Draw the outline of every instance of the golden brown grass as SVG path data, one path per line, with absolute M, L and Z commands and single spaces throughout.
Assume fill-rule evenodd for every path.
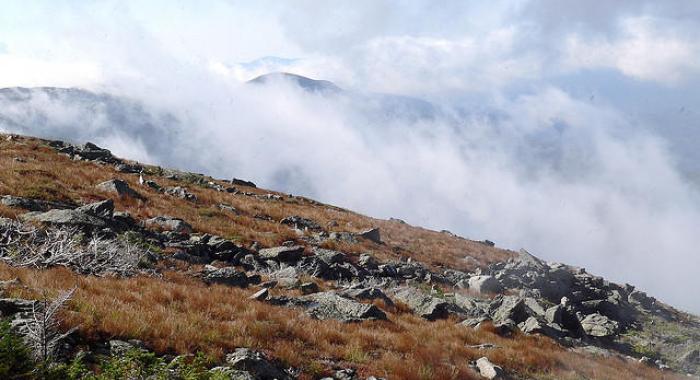
M 38 297 L 44 290 L 53 293 L 77 286 L 75 297 L 64 316 L 64 323 L 71 326 L 80 325 L 80 334 L 89 339 L 120 338 L 137 338 L 143 340 L 158 352 L 187 353 L 200 350 L 219 357 L 236 347 L 245 346 L 264 350 L 288 365 L 304 369 L 306 376 L 318 374 L 321 359 L 330 360 L 340 365 L 358 367 L 363 375 L 371 374 L 402 379 L 472 379 L 473 373 L 468 367 L 468 361 L 484 356 L 508 369 L 539 377 L 563 378 L 576 376 L 597 379 L 674 378 L 642 365 L 617 359 L 602 359 L 566 351 L 547 338 L 520 335 L 509 339 L 493 334 L 489 329 L 477 330 L 458 325 L 452 320 L 428 322 L 399 308 L 386 309 L 390 320 L 352 324 L 310 319 L 299 310 L 282 308 L 246 299 L 252 290 L 207 285 L 179 273 L 166 273 L 163 279 L 144 277 L 122 279 L 79 276 L 64 268 L 37 270 L 10 267 L 3 264 L 0 268 L 0 280 L 19 279 L 21 285 L 9 289 L 9 296 Z M 480 351 L 466 347 L 486 342 L 496 344 L 500 349 Z

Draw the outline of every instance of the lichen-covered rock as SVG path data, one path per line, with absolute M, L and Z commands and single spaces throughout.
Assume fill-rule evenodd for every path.
M 340 296 L 333 292 L 322 292 L 302 297 L 301 300 L 308 302 L 308 314 L 315 318 L 320 320 L 333 319 L 345 322 L 356 322 L 366 320 L 384 320 L 387 318 L 385 313 L 380 309 L 373 305 L 369 304 L 364 304 L 348 298 Z
M 607 337 L 615 335 L 619 330 L 619 323 L 601 314 L 596 313 L 585 316 L 581 322 L 581 326 L 587 335 L 595 337 Z
M 428 295 L 417 289 L 410 287 L 404 287 L 394 293 L 395 298 L 404 303 L 416 314 L 428 320 L 444 319 L 451 315 L 462 317 L 466 316 L 465 311 L 457 305 L 447 300 Z
M 167 216 L 158 216 L 144 221 L 144 226 L 150 228 L 156 228 L 167 231 L 171 231 L 177 233 L 188 234 L 193 231 L 192 226 L 187 223 L 181 219 Z

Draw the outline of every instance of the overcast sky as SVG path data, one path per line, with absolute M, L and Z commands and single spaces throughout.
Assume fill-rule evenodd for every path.
M 232 170 L 276 189 L 310 195 L 378 217 L 396 216 L 434 229 L 446 228 L 475 239 L 489 238 L 508 248 L 524 247 L 547 259 L 581 265 L 617 281 L 634 283 L 677 305 L 700 312 L 700 299 L 688 297 L 687 288 L 699 289 L 700 213 L 696 180 L 700 177 L 700 4 L 695 0 L 635 1 L 384 1 L 11 1 L 0 1 L 0 86 L 76 86 L 126 96 L 174 114 L 183 121 L 174 140 L 181 158 L 159 154 L 151 141 L 139 140 L 121 130 L 101 139 L 115 152 L 159 163 L 186 166 L 226 177 Z M 334 82 L 357 93 L 387 93 L 426 99 L 445 112 L 429 122 L 375 116 L 351 101 L 320 99 L 285 87 L 256 91 L 242 90 L 241 82 L 271 71 L 288 71 Z M 95 139 L 87 125 L 81 138 Z

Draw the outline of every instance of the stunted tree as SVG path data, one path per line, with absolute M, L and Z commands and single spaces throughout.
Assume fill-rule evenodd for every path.
M 40 363 L 49 363 L 55 354 L 59 344 L 63 339 L 75 331 L 77 327 L 72 328 L 66 332 L 61 332 L 59 328 L 59 323 L 58 314 L 63 306 L 71 299 L 76 289 L 75 288 L 61 293 L 52 301 L 45 295 L 42 300 L 35 302 L 30 318 L 24 324 L 24 333 L 26 344 L 31 350 L 36 361 Z

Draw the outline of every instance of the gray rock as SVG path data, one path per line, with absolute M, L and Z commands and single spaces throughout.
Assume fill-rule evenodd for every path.
M 379 288 L 352 288 L 341 291 L 339 294 L 343 296 L 349 297 L 354 299 L 367 300 L 372 300 L 379 299 L 384 301 L 386 305 L 394 305 L 393 301 Z
M 470 289 L 480 293 L 496 293 L 502 290 L 502 286 L 501 285 L 496 278 L 486 275 L 482 275 L 480 276 L 476 276 L 469 278 L 469 287 Z
M 159 216 L 149 219 L 144 222 L 144 226 L 150 228 L 158 228 L 167 231 L 171 231 L 176 233 L 187 234 L 192 233 L 193 230 L 191 225 L 190 225 L 181 219 L 167 216 Z
M 544 317 L 546 313 L 545 309 L 540 304 L 537 299 L 529 297 L 527 297 L 523 299 L 523 300 L 525 304 L 529 309 L 531 311 L 536 314 L 537 317 Z
M 428 320 L 444 319 L 452 315 L 462 318 L 466 315 L 465 311 L 457 305 L 446 300 L 428 295 L 417 289 L 410 287 L 404 287 L 393 293 L 396 299 L 404 303 L 416 314 Z
M 112 180 L 106 181 L 96 185 L 96 188 L 101 191 L 110 193 L 114 193 L 121 197 L 129 197 L 139 199 L 144 199 L 141 195 L 134 190 L 129 187 L 128 183 L 122 180 L 118 179 L 114 179 Z
M 295 267 L 287 267 L 271 273 L 269 275 L 271 279 L 275 280 L 277 286 L 287 288 L 296 288 L 299 284 L 299 273 Z
M 172 196 L 190 201 L 196 201 L 197 197 L 193 194 L 188 191 L 184 188 L 179 186 L 175 187 L 165 189 L 165 193 Z
M 379 267 L 377 266 L 379 265 L 377 261 L 372 255 L 367 253 L 362 253 L 364 254 L 361 254 L 358 261 L 358 265 L 367 269 L 371 270 L 375 270 Z
M 231 180 L 231 184 L 239 186 L 246 186 L 254 188 L 256 188 L 256 184 L 250 181 L 243 180 L 241 179 L 234 178 Z
M 82 212 L 94 216 L 102 218 L 112 218 L 114 211 L 114 202 L 110 199 L 90 204 L 75 209 L 75 211 Z
M 249 279 L 245 272 L 239 271 L 233 267 L 224 267 L 207 273 L 203 276 L 204 281 L 210 284 L 219 284 L 237 287 L 247 287 L 249 284 Z
M 358 235 L 363 238 L 371 241 L 378 244 L 381 244 L 381 239 L 380 232 L 379 228 L 373 228 L 368 230 L 367 230 L 360 233 Z
M 314 247 L 313 250 L 314 255 L 325 262 L 325 263 L 330 265 L 333 264 L 341 263 L 346 261 L 346 256 L 344 253 L 332 250 L 322 248 Z
M 43 213 L 35 212 L 24 214 L 20 216 L 21 220 L 26 221 L 32 221 L 46 224 L 55 225 L 75 226 L 84 228 L 95 229 L 101 229 L 107 227 L 107 223 L 104 219 L 96 217 L 80 211 L 68 209 L 55 209 Z
M 237 348 L 234 352 L 226 356 L 226 361 L 231 368 L 236 370 L 248 372 L 253 375 L 255 379 L 262 380 L 291 380 L 292 377 L 269 360 L 263 353 L 246 348 Z
M 505 374 L 501 367 L 498 366 L 489 361 L 489 358 L 483 357 L 476 361 L 476 365 L 478 369 L 481 376 L 487 379 L 504 379 Z
M 280 221 L 280 223 L 288 225 L 295 229 L 304 230 L 322 230 L 321 226 L 316 222 L 310 219 L 301 217 L 296 215 L 290 216 L 285 218 Z
M 545 320 L 550 323 L 555 323 L 561 325 L 563 322 L 563 316 L 564 310 L 562 306 L 560 305 L 556 305 L 547 309 L 545 313 Z
M 581 326 L 587 335 L 597 337 L 607 337 L 615 335 L 619 330 L 619 323 L 601 314 L 596 313 L 585 316 L 581 322 Z
M 44 212 L 53 209 L 63 209 L 72 208 L 71 205 L 58 202 L 52 202 L 36 199 L 32 199 L 12 196 L 10 195 L 5 195 L 0 198 L 0 204 L 10 207 L 21 208 L 30 211 L 37 211 Z
M 524 322 L 523 322 L 518 326 L 523 333 L 528 334 L 539 334 L 555 338 L 563 336 L 564 332 L 556 325 L 550 325 L 543 323 L 534 317 L 530 317 Z
M 259 257 L 265 260 L 271 260 L 283 262 L 294 262 L 298 261 L 302 257 L 304 250 L 304 246 L 282 246 L 273 248 L 261 249 L 259 252 Z
M 386 314 L 380 309 L 373 305 L 360 303 L 351 299 L 340 296 L 333 292 L 323 292 L 302 297 L 302 301 L 309 301 L 307 313 L 317 319 L 323 320 L 332 319 L 338 320 L 344 322 L 356 322 L 366 320 L 386 320 Z
M 537 315 L 529 309 L 522 298 L 515 296 L 507 296 L 501 297 L 499 296 L 492 301 L 491 308 L 491 314 L 495 324 L 502 323 L 509 320 L 514 322 L 516 324 L 526 321 L 529 317 Z

